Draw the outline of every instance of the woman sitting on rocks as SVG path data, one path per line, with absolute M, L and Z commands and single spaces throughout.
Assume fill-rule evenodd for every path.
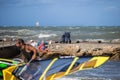
M 38 45 L 38 50 L 40 57 L 43 56 L 43 55 L 48 53 L 48 49 L 47 46 L 46 46 L 44 41 L 43 40 L 39 46 Z

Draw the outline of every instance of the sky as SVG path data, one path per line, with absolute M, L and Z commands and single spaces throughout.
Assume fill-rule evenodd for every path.
M 36 22 L 40 22 L 40 25 L 43 26 L 120 26 L 120 0 L 0 0 L 0 25 L 3 26 L 34 26 Z

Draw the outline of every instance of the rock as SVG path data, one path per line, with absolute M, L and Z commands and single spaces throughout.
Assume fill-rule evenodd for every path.
M 109 59 L 111 60 L 115 60 L 116 61 L 120 60 L 120 54 L 116 54 Z
M 0 58 L 4 58 L 8 59 L 13 58 L 19 55 L 20 54 L 20 50 L 15 46 L 7 46 L 5 47 L 1 47 L 0 50 Z
M 113 54 L 114 54 L 111 58 L 111 60 L 120 60 L 120 47 L 117 47 L 113 49 Z
M 98 43 L 102 43 L 102 41 L 98 41 Z
M 106 44 L 102 43 L 101 44 L 97 43 L 90 43 L 86 42 L 84 43 L 80 42 L 82 43 L 67 44 L 60 44 L 60 43 L 49 45 L 49 49 L 53 52 L 51 54 L 55 56 L 58 56 L 58 54 L 59 52 L 59 56 L 64 55 L 67 56 L 97 56 L 102 55 L 111 56 L 111 59 L 115 59 L 120 60 L 119 56 L 120 52 L 120 45 L 118 44 L 108 44 L 104 43 Z M 56 54 L 57 52 L 57 55 L 54 54 Z
M 53 43 L 49 45 L 48 46 L 48 53 L 44 54 L 42 54 L 38 55 L 42 57 L 42 59 L 43 59 L 55 57 L 64 56 L 97 56 L 101 55 L 101 56 L 103 55 L 112 57 L 109 59 L 114 60 L 120 60 L 120 44 L 102 43 L 99 44 L 99 43 L 82 42 L 79 43 L 65 44 L 57 43 Z M 14 47 L 10 47 L 2 48 L 1 46 L 0 51 L 0 57 L 3 58 L 11 58 L 15 56 L 20 53 L 19 50 L 18 50 Z
M 76 43 L 80 43 L 80 41 L 76 41 Z

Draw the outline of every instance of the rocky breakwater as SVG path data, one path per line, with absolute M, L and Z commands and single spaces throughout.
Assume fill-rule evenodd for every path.
M 83 42 L 81 43 L 67 44 L 55 43 L 48 46 L 49 51 L 46 55 L 45 53 L 45 57 L 49 57 L 64 56 L 99 56 L 104 55 L 108 56 L 107 55 L 111 57 L 110 59 L 113 60 L 120 60 L 120 44 L 110 43 L 97 43 L 87 42 Z

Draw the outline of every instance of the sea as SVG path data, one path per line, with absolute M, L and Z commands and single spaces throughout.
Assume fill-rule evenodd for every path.
M 51 40 L 56 41 L 61 41 L 61 36 L 66 32 L 70 32 L 71 36 L 71 40 L 74 41 L 97 41 L 99 40 L 103 42 L 120 42 L 120 26 L 42 26 L 38 27 L 34 26 L 0 26 L 0 40 L 5 39 L 11 38 L 14 39 L 18 38 L 22 38 L 26 41 L 30 40 L 39 41 L 43 40 L 47 41 Z M 109 61 L 107 62 L 101 66 L 95 69 L 85 70 L 74 73 L 59 79 L 55 79 L 58 80 L 120 80 L 120 61 Z
M 39 41 L 44 40 L 48 41 L 50 40 L 59 41 L 61 40 L 61 36 L 66 32 L 70 32 L 71 36 L 71 40 L 74 41 L 96 41 L 100 40 L 104 42 L 108 42 L 112 41 L 115 42 L 120 41 L 120 26 L 42 26 L 38 27 L 34 26 L 0 26 L 0 40 L 4 38 L 14 38 L 12 39 L 19 38 L 23 38 L 25 40 L 32 40 Z

